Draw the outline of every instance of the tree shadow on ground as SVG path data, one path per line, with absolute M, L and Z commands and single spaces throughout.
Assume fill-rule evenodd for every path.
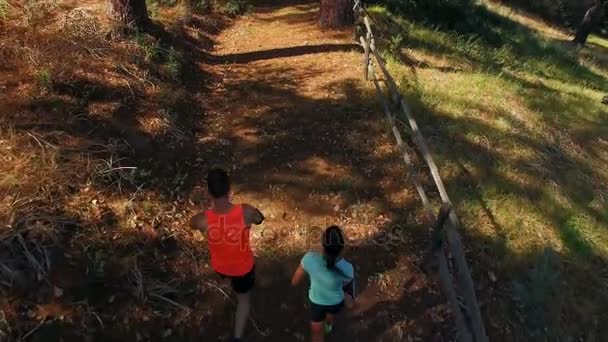
M 541 132 L 534 131 L 510 112 L 487 107 L 482 103 L 468 101 L 462 106 L 483 113 L 492 113 L 508 123 L 506 130 L 498 129 L 482 118 L 467 115 L 456 117 L 422 101 L 414 89 L 406 90 L 406 95 L 434 152 L 441 164 L 458 166 L 444 179 L 453 201 L 464 215 L 482 215 L 474 221 L 464 223 L 475 225 L 464 230 L 465 244 L 476 257 L 471 264 L 476 285 L 482 287 L 488 272 L 505 274 L 511 282 L 525 277 L 533 260 L 540 259 L 537 252 L 521 251 L 513 245 L 515 234 L 531 234 L 530 240 L 546 225 L 555 229 L 555 234 L 563 248 L 560 252 L 561 264 L 562 295 L 559 302 L 553 304 L 550 299 L 542 303 L 541 313 L 535 312 L 530 315 L 549 315 L 546 310 L 553 311 L 547 320 L 538 321 L 539 317 L 502 317 L 513 324 L 517 338 L 494 337 L 490 340 L 515 340 L 533 338 L 530 334 L 546 328 L 550 336 L 573 336 L 582 331 L 588 331 L 590 336 L 601 336 L 602 329 L 594 318 L 580 319 L 602 314 L 601 309 L 608 301 L 604 284 L 606 276 L 599 276 L 594 272 L 606 266 L 606 258 L 578 225 L 577 218 L 581 215 L 590 217 L 602 227 L 608 220 L 605 210 L 591 205 L 608 190 L 600 180 L 602 176 L 580 153 L 579 146 L 589 146 L 604 133 L 601 116 L 598 123 L 564 134 L 564 128 L 581 120 L 577 117 L 589 104 L 590 99 L 580 94 L 566 96 L 551 88 L 521 79 L 513 79 L 521 88 L 520 94 L 527 105 L 541 114 L 553 115 L 553 108 L 572 108 L 573 113 L 557 122 L 547 121 Z M 479 297 L 484 301 L 496 296 L 498 306 L 484 307 L 484 315 L 491 331 L 495 321 L 502 307 L 524 305 L 529 298 L 519 298 L 522 302 L 513 302 L 513 292 L 506 285 L 497 293 L 490 296 L 483 290 Z M 517 210 L 506 213 L 504 207 L 514 205 L 511 201 L 523 201 L 541 217 L 540 222 L 530 217 L 517 217 Z M 500 149 L 511 149 L 519 145 L 535 152 L 512 156 Z M 579 308 L 578 299 L 588 303 L 578 314 L 578 319 L 572 320 L 571 308 Z M 586 151 L 592 156 L 601 157 L 602 147 Z M 528 219 L 539 227 L 517 229 L 517 225 L 529 227 Z M 588 292 L 588 281 L 592 282 L 596 291 Z M 542 246 L 547 241 L 539 241 L 530 245 Z M 475 140 L 478 135 L 483 136 L 484 140 Z M 493 227 L 489 233 L 486 227 Z
M 578 26 L 588 8 L 589 3 L 571 1 L 566 3 L 559 4 L 555 3 L 532 2 L 517 0 L 509 0 L 507 1 L 501 1 L 501 6 L 507 6 L 515 10 L 516 10 L 548 20 L 550 25 L 555 25 L 569 29 Z
M 317 54 L 337 52 L 362 51 L 360 45 L 350 44 L 324 44 L 320 45 L 310 45 L 298 46 L 261 51 L 257 51 L 217 56 L 209 56 L 209 64 L 245 64 L 256 61 L 288 57 L 292 57 L 310 54 Z
M 256 9 L 255 13 L 251 13 L 254 15 L 257 13 L 268 13 L 287 8 L 296 8 L 296 9 L 312 7 L 315 5 L 309 0 L 256 0 L 255 3 Z
M 319 9 L 317 4 L 311 4 L 310 1 L 304 1 L 299 3 L 296 2 L 295 6 L 290 6 L 285 12 L 278 15 L 274 15 L 270 18 L 261 18 L 261 20 L 269 22 L 275 22 L 282 21 L 292 25 L 305 24 L 315 24 L 318 18 Z M 269 7 L 270 11 L 277 8 Z M 263 9 L 260 13 L 264 13 Z
M 582 82 L 593 89 L 602 90 L 608 86 L 608 79 L 578 62 L 576 50 L 572 44 L 562 45 L 559 41 L 542 37 L 538 32 L 512 19 L 494 12 L 482 5 L 472 5 L 468 18 L 470 25 L 450 27 L 444 30 L 436 29 L 434 36 L 413 34 L 409 34 L 407 25 L 392 16 L 375 17 L 381 30 L 406 36 L 404 45 L 439 55 L 448 55 L 469 64 L 476 70 L 502 75 L 507 70 L 527 72 L 537 76 L 558 80 L 565 83 L 572 82 Z M 425 19 L 402 13 L 409 20 L 431 30 Z M 473 27 L 472 32 L 469 26 Z

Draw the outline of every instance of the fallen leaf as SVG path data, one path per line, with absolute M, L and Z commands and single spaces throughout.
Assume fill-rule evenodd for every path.
M 166 329 L 163 334 L 163 338 L 166 338 L 172 335 L 173 331 L 172 333 L 172 329 Z
M 67 318 L 72 317 L 73 313 L 70 308 L 66 308 L 57 303 L 48 303 L 50 304 L 37 305 L 33 316 L 40 321 L 44 321 L 50 318 L 58 318 L 65 319 L 67 314 Z

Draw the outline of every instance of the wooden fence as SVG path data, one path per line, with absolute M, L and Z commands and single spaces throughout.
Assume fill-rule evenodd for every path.
M 364 60 L 363 73 L 365 79 L 373 81 L 379 100 L 382 104 L 391 129 L 408 169 L 408 178 L 414 185 L 430 222 L 434 222 L 431 244 L 423 263 L 429 266 L 427 269 L 434 275 L 449 305 L 456 332 L 456 340 L 464 342 L 487 342 L 487 338 L 469 269 L 465 256 L 463 246 L 459 232 L 461 225 L 458 217 L 452 208 L 452 204 L 426 141 L 406 101 L 401 95 L 396 83 L 386 67 L 386 63 L 378 52 L 369 15 L 357 2 L 355 9 L 355 15 L 363 19 L 366 35 L 358 37 L 364 50 Z M 409 125 L 408 133 L 414 146 L 420 153 L 429 169 L 443 204 L 437 218 L 422 183 L 418 179 L 416 168 L 396 123 L 396 111 L 402 112 Z M 375 72 L 376 64 L 384 76 L 382 83 L 378 78 Z

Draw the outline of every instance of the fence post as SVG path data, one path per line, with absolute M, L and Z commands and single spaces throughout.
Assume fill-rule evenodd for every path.
M 370 45 L 369 32 L 367 36 L 369 38 L 365 39 L 362 37 L 360 37 L 361 43 L 363 46 L 364 50 L 363 67 L 363 72 L 365 81 L 369 80 L 369 69 L 370 61 L 369 57 L 370 51 Z
M 401 95 L 396 83 L 386 67 L 384 61 L 376 49 L 369 18 L 366 14 L 363 19 L 367 32 L 366 37 L 359 37 L 365 51 L 364 62 L 364 76 L 367 81 L 371 72 L 372 76 L 379 95 L 383 98 L 379 83 L 371 66 L 370 52 L 374 56 L 385 77 L 385 84 L 391 97 L 404 113 L 411 128 L 411 133 L 414 143 L 418 148 L 431 172 L 432 178 L 444 204 L 434 226 L 432 244 L 425 259 L 435 256 L 438 263 L 439 275 L 438 281 L 450 305 L 457 330 L 457 340 L 465 342 L 486 342 L 487 338 L 468 265 L 464 254 L 464 250 L 458 229 L 460 228 L 460 222 L 455 212 L 451 210 L 451 202 L 432 156 L 424 138 L 405 100 Z M 402 150 L 406 162 L 410 170 L 414 169 L 403 143 L 399 131 L 392 122 L 392 129 L 399 146 Z M 422 186 L 414 178 L 414 183 L 420 195 L 425 209 L 430 210 L 430 216 L 434 215 Z M 450 270 L 445 253 L 447 247 L 454 257 L 455 278 Z M 456 279 L 457 287 L 463 294 L 466 309 L 464 313 L 462 309 L 454 283 Z M 381 99 L 384 105 L 386 113 L 391 123 L 394 119 L 386 100 Z

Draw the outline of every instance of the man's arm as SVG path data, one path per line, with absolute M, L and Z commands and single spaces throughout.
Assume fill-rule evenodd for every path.
M 263 214 L 262 214 L 260 210 L 248 204 L 244 204 L 244 210 L 245 222 L 247 226 L 248 226 L 254 225 L 252 224 L 259 225 L 263 222 L 265 218 Z
M 193 229 L 198 230 L 204 233 L 207 229 L 207 225 L 206 218 L 204 214 L 205 213 L 198 213 L 191 218 L 190 223 L 190 227 Z

